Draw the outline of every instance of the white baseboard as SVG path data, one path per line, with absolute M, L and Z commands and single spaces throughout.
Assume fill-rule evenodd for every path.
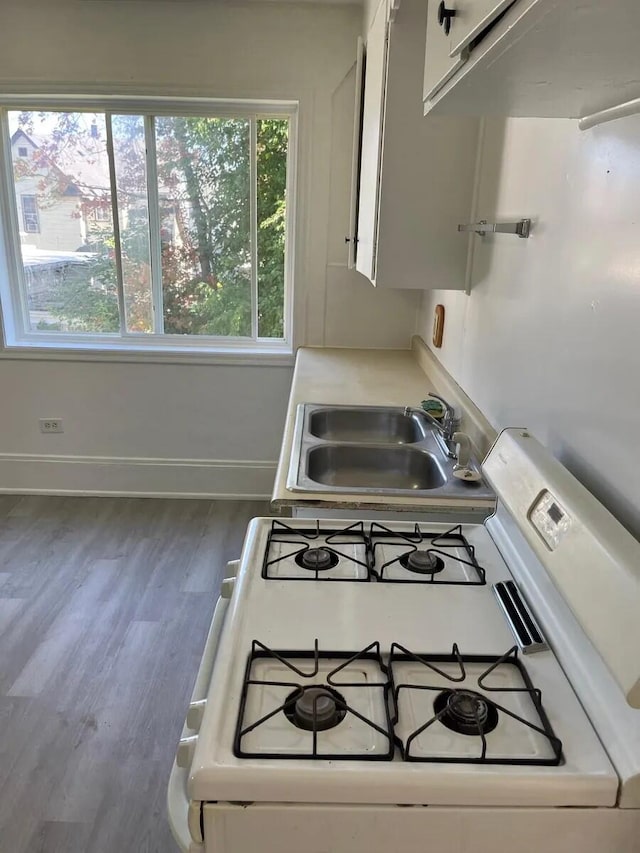
M 0 454 L 0 493 L 192 498 L 267 499 L 271 496 L 277 463 L 273 461 L 146 458 L 142 457 L 113 457 L 61 456 L 30 454 Z

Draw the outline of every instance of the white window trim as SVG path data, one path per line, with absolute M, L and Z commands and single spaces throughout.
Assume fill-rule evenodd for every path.
M 225 99 L 121 96 L 19 96 L 0 97 L 0 186 L 5 188 L 0 202 L 0 291 L 2 330 L 4 347 L 0 347 L 0 358 L 49 358 L 94 360 L 151 361 L 183 361 L 199 363 L 291 364 L 293 360 L 293 298 L 295 261 L 294 257 L 297 187 L 298 107 L 297 101 L 254 101 Z M 8 116 L 8 110 L 82 110 L 108 113 L 144 115 L 213 115 L 221 117 L 287 117 L 289 121 L 287 156 L 287 197 L 284 299 L 284 339 L 215 337 L 170 335 L 134 333 L 102 334 L 64 334 L 64 339 L 52 333 L 27 331 L 29 315 L 21 254 L 19 217 L 13 184 Z M 252 333 L 257 331 L 257 301 L 252 310 Z M 257 268 L 252 275 L 252 296 L 257 290 Z M 252 170 L 255 141 L 252 133 Z

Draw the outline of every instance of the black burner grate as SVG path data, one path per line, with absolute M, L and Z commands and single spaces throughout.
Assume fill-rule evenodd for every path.
M 321 529 L 319 522 L 312 528 L 293 527 L 278 520 L 273 520 L 271 526 L 263 564 L 262 578 L 283 580 L 274 570 L 277 565 L 291 559 L 300 569 L 300 575 L 285 579 L 297 581 L 318 580 L 333 582 L 366 582 L 371 579 L 368 556 L 369 549 L 364 523 L 360 521 L 343 528 L 333 529 Z M 361 571 L 354 577 L 343 577 L 333 574 L 331 570 L 340 565 L 341 560 Z M 359 560 L 343 548 L 349 545 L 362 546 L 364 560 Z M 271 556 L 271 547 L 272 543 L 284 543 L 291 548 L 275 557 Z M 314 567 L 312 559 L 305 560 L 306 554 L 320 551 L 324 552 Z M 325 553 L 329 560 L 326 564 Z
M 562 760 L 562 743 L 555 735 L 543 708 L 541 691 L 533 686 L 515 646 L 501 656 L 461 655 L 455 643 L 450 655 L 416 655 L 395 642 L 391 647 L 389 666 L 395 712 L 393 720 L 394 728 L 398 722 L 399 697 L 402 690 L 432 691 L 434 698 L 434 714 L 403 740 L 396 738 L 404 760 L 420 762 L 475 763 L 513 765 L 559 765 Z M 507 757 L 492 755 L 488 747 L 487 735 L 497 727 L 501 713 L 545 738 L 551 747 L 552 756 L 546 757 L 517 756 Z M 412 746 L 422 733 L 438 722 L 459 733 L 477 737 L 479 744 L 479 754 L 475 756 L 419 756 L 412 752 Z M 408 661 L 418 663 L 453 684 L 465 682 L 467 678 L 465 664 L 485 664 L 486 668 L 476 680 L 480 693 L 467 687 L 446 689 L 441 685 L 427 685 L 420 683 L 394 683 L 394 664 Z M 517 714 L 492 699 L 500 694 L 519 694 L 528 696 L 539 718 L 539 726 Z M 511 687 L 491 688 L 486 682 L 491 673 L 502 665 L 516 667 L 525 687 Z M 445 663 L 455 664 L 458 674 L 453 676 L 436 665 Z
M 387 669 L 382 660 L 379 643 L 375 642 L 356 654 L 341 652 L 320 652 L 316 639 L 313 651 L 275 651 L 254 639 L 245 673 L 234 743 L 234 755 L 245 758 L 296 759 L 349 760 L 391 760 L 395 752 L 388 698 L 390 683 Z M 290 721 L 296 712 L 296 705 L 311 686 L 322 688 L 311 702 L 308 730 L 310 735 L 308 749 L 303 752 L 281 752 L 275 749 L 271 752 L 252 752 L 243 748 L 243 740 L 248 734 L 262 726 L 278 714 L 284 714 Z M 329 752 L 319 751 L 318 734 L 325 729 L 319 704 L 320 698 L 330 694 L 341 722 L 351 714 L 383 737 L 389 747 L 386 752 L 375 753 Z M 288 690 L 285 700 L 257 720 L 246 725 L 245 714 L 249 691 L 253 688 L 260 689 L 268 686 L 282 687 Z M 379 692 L 386 720 L 385 729 L 366 717 L 344 698 L 345 690 L 355 687 L 362 690 Z M 284 665 L 292 674 L 292 681 L 275 681 L 252 678 L 253 663 L 260 659 L 271 659 Z M 373 661 L 379 670 L 382 680 L 375 682 L 349 681 L 349 666 L 365 661 Z M 343 662 L 326 673 L 324 685 L 317 682 L 321 659 L 341 660 Z M 304 669 L 294 664 L 293 660 L 309 662 Z
M 555 735 L 543 708 L 541 691 L 533 686 L 515 646 L 501 656 L 462 655 L 455 643 L 450 654 L 417 655 L 396 643 L 392 644 L 386 664 L 377 641 L 358 652 L 320 652 L 316 639 L 313 651 L 275 651 L 254 639 L 246 667 L 234 740 L 234 754 L 239 758 L 389 761 L 395 758 L 409 762 L 521 765 L 559 765 L 562 761 L 562 743 Z M 552 754 L 546 757 L 492 755 L 487 738 L 500 724 L 500 715 L 505 715 L 524 727 L 545 738 Z M 309 746 L 303 751 L 253 751 L 242 744 L 246 736 L 262 727 L 279 714 L 309 733 Z M 376 754 L 364 749 L 362 753 L 335 750 L 340 738 L 322 742 L 326 752 L 319 748 L 318 734 L 336 728 L 351 714 L 382 737 L 389 748 Z M 434 724 L 440 724 L 457 733 L 478 740 L 478 755 L 416 755 L 412 747 L 419 736 Z M 433 714 L 403 739 L 398 733 L 401 691 L 430 691 L 434 698 Z M 284 689 L 284 699 L 257 720 L 247 721 L 245 717 L 249 692 L 271 686 Z M 380 705 L 385 717 L 384 728 L 363 715 L 345 696 L 349 688 L 379 692 Z M 445 680 L 447 686 L 407 682 L 395 683 L 394 667 L 407 662 L 416 663 Z M 499 695 L 516 693 L 528 697 L 536 712 L 539 724 L 523 718 L 496 701 Z M 291 674 L 291 679 L 273 681 L 253 677 L 254 662 L 265 659 L 279 662 Z M 486 682 L 493 671 L 502 666 L 514 666 L 518 671 L 523 687 L 491 687 Z M 365 661 L 373 662 L 380 675 L 380 680 L 367 682 L 350 680 L 349 667 Z M 470 685 L 465 665 L 481 664 L 485 667 L 473 686 Z M 323 676 L 323 682 L 319 684 L 320 662 L 323 658 L 342 661 Z M 445 665 L 455 664 L 455 672 L 444 670 Z
M 423 532 L 417 523 L 412 533 L 405 533 L 393 530 L 381 524 L 373 522 L 369 534 L 371 545 L 371 572 L 378 580 L 390 583 L 412 583 L 416 582 L 449 585 L 486 585 L 485 571 L 477 562 L 474 546 L 470 545 L 463 533 L 461 525 L 457 525 L 442 533 Z M 445 561 L 471 568 L 470 578 L 452 580 L 445 574 L 441 575 Z M 391 559 L 381 562 L 380 553 L 384 545 L 398 546 L 401 550 Z M 407 577 L 391 578 L 385 572 L 395 565 L 399 565 L 407 571 Z M 463 550 L 465 557 L 455 554 L 454 549 Z
M 262 577 L 266 579 L 305 581 L 409 583 L 453 585 L 486 585 L 485 571 L 477 561 L 474 548 L 464 536 L 461 524 L 442 532 L 423 532 L 418 523 L 410 533 L 398 532 L 374 521 L 366 530 L 362 520 L 342 528 L 323 528 L 317 520 L 314 527 L 296 527 L 274 519 L 271 525 L 262 568 Z M 386 546 L 398 546 L 398 553 L 391 559 L 381 562 L 381 547 Z M 277 567 L 289 561 L 297 567 L 297 573 L 283 576 L 277 573 Z M 467 569 L 463 577 L 452 579 L 446 567 L 456 565 Z M 403 577 L 389 577 L 389 570 L 394 564 L 403 568 Z M 353 567 L 353 576 L 347 577 L 337 572 L 344 567 Z M 271 547 L 277 543 L 288 546 L 275 556 Z M 362 559 L 355 556 L 347 546 L 357 546 Z

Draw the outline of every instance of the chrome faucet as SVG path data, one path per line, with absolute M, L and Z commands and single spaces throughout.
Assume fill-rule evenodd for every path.
M 427 411 L 421 408 L 407 406 L 404 410 L 404 416 L 410 416 L 413 414 L 419 415 L 429 422 L 437 431 L 435 436 L 443 451 L 449 458 L 453 459 L 457 458 L 454 436 L 460 422 L 454 407 L 443 398 L 433 392 L 429 392 L 428 396 L 439 401 L 443 407 L 444 411 L 444 415 L 441 420 L 434 417 Z

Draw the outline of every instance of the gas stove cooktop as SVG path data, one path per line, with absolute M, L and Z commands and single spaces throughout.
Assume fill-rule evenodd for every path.
M 377 641 L 357 653 L 320 651 L 316 640 L 313 650 L 274 651 L 255 639 L 247 662 L 233 751 L 239 758 L 349 760 L 436 762 L 526 765 L 558 765 L 562 759 L 562 744 L 554 733 L 543 707 L 541 691 L 534 687 L 515 647 L 500 656 L 463 655 L 455 644 L 450 654 L 416 654 L 394 642 L 384 657 Z
M 637 803 L 636 751 L 637 719 L 580 628 L 571 606 L 584 616 L 627 692 L 634 690 L 635 664 L 626 647 L 606 646 L 607 632 L 597 630 L 611 575 L 618 609 L 624 614 L 627 600 L 636 601 L 628 580 L 637 552 L 621 539 L 626 552 L 612 550 L 620 531 L 602 517 L 602 549 L 592 505 L 575 491 L 575 482 L 524 431 L 510 430 L 498 442 L 485 466 L 500 488 L 497 514 L 483 524 L 327 519 L 254 519 L 250 525 L 221 633 L 212 678 L 196 743 L 190 734 L 181 751 L 192 750 L 190 797 L 203 802 L 407 805 L 513 808 L 614 807 L 622 794 Z M 599 602 L 585 601 L 582 578 L 587 576 L 599 592 Z M 637 633 L 637 607 L 624 630 L 633 639 Z M 606 750 L 618 759 L 615 768 Z M 564 583 L 567 602 L 558 589 Z
M 361 520 L 347 526 L 332 527 L 319 521 L 312 525 L 291 525 L 274 519 L 271 525 L 261 575 L 268 580 L 409 583 L 460 585 L 482 585 L 486 584 L 485 571 L 476 559 L 475 548 L 464 537 L 461 524 L 435 532 L 416 523 L 413 528 L 400 530 L 374 522 L 367 524 Z

